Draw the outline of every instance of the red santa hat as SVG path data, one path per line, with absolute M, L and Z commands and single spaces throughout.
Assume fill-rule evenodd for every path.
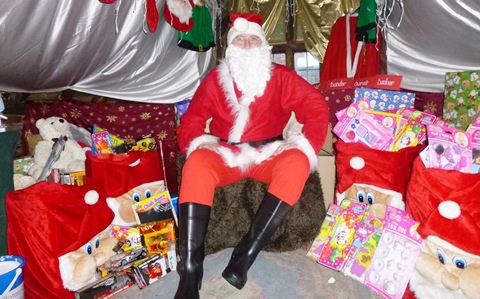
M 412 218 L 420 222 L 418 232 L 422 237 L 435 236 L 473 255 L 480 255 L 480 178 L 480 174 L 471 174 L 463 173 L 453 170 L 445 170 L 430 168 L 425 168 L 421 159 L 417 158 L 414 163 L 411 180 L 408 186 L 406 198 L 406 207 Z
M 335 144 L 336 152 L 336 161 L 337 181 L 336 190 L 338 194 L 342 194 L 354 184 L 365 185 L 373 187 L 379 191 L 386 194 L 392 195 L 396 201 L 404 201 L 407 185 L 411 174 L 412 166 L 414 159 L 424 146 L 407 147 L 397 152 L 390 152 L 372 149 L 365 145 L 358 143 L 346 143 L 339 139 Z M 400 207 L 404 202 L 395 202 L 391 204 Z
M 83 246 L 99 233 L 107 228 L 114 218 L 113 211 L 108 207 L 104 194 L 102 181 L 89 180 L 85 186 L 76 186 L 66 185 L 49 182 L 40 182 L 27 188 L 7 193 L 6 200 L 6 209 L 8 216 L 8 245 L 10 254 L 23 256 L 27 259 L 25 283 L 25 292 L 31 297 L 45 297 L 65 298 L 72 294 L 64 289 L 60 276 L 59 263 L 58 258 Z
M 263 22 L 263 18 L 260 14 L 248 13 L 230 13 L 230 29 L 227 35 L 227 45 L 230 45 L 237 36 L 241 34 L 248 34 L 257 36 L 261 39 L 263 43 L 267 43 L 265 33 L 262 27 Z
M 184 32 L 190 31 L 194 27 L 193 16 L 192 18 L 194 4 L 193 0 L 183 1 L 185 0 L 166 0 L 164 7 L 164 17 L 167 23 L 177 30 Z

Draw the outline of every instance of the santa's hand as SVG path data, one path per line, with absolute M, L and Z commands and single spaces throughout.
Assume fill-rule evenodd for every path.
M 290 143 L 285 143 L 281 145 L 275 150 L 274 155 L 278 155 L 283 152 L 287 150 L 294 149 L 298 147 L 294 144 Z
M 201 143 L 197 148 L 197 149 L 204 148 L 202 149 L 207 149 L 215 152 L 219 154 L 220 154 L 219 149 L 219 145 L 216 143 L 211 143 L 205 142 L 207 143 Z

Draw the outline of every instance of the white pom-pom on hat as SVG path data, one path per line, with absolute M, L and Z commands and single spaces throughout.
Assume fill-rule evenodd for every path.
M 93 205 L 97 203 L 99 199 L 99 194 L 98 192 L 94 190 L 90 190 L 85 194 L 84 199 L 86 204 Z
M 256 14 L 248 13 L 242 13 L 235 16 L 231 15 L 230 20 L 233 23 L 227 35 L 227 45 L 230 45 L 237 36 L 241 34 L 248 34 L 257 36 L 261 39 L 263 44 L 267 43 L 265 33 L 261 25 L 263 21 L 263 19 L 260 15 Z
M 441 216 L 450 220 L 458 218 L 461 214 L 461 210 L 459 204 L 453 201 L 449 200 L 447 200 L 439 204 L 438 209 Z
M 350 165 L 353 169 L 358 170 L 363 169 L 365 166 L 365 160 L 362 158 L 357 156 L 350 159 Z
M 248 23 L 250 23 L 244 18 L 238 18 L 234 21 L 234 25 L 233 26 L 235 29 L 236 30 L 240 32 L 244 32 L 248 29 L 249 25 Z

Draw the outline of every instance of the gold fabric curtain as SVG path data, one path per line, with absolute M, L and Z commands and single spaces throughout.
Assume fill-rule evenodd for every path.
M 305 45 L 310 54 L 316 58 L 319 62 L 323 62 L 324 55 L 327 45 L 332 27 L 335 21 L 341 16 L 354 10 L 360 6 L 360 0 L 255 0 L 228 0 L 221 5 L 230 12 L 252 12 L 259 13 L 263 16 L 265 21 L 263 26 L 269 41 L 279 23 L 287 21 L 287 15 L 293 12 L 298 20 L 295 24 L 300 24 Z

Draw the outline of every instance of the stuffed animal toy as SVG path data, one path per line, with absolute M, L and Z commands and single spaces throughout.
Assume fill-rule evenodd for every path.
M 336 153 L 337 184 L 336 186 L 336 202 L 338 203 L 346 197 L 365 203 L 369 206 L 369 211 L 373 216 L 380 217 L 385 216 L 386 205 L 391 205 L 400 209 L 405 210 L 405 204 L 404 202 L 407 185 L 410 179 L 412 166 L 414 159 L 423 148 L 423 145 L 405 148 L 397 152 L 390 152 L 372 149 L 362 144 L 356 143 L 346 143 L 340 139 L 335 143 Z
M 163 179 L 155 182 L 146 183 L 139 186 L 135 187 L 129 191 L 115 198 L 113 197 L 107 197 L 107 205 L 111 208 L 115 215 L 112 225 L 127 226 L 133 226 L 137 224 L 137 222 L 132 208 L 132 204 L 156 194 L 166 190 Z
M 410 279 L 410 287 L 405 297 L 423 299 L 429 298 L 466 299 L 480 298 L 480 207 L 479 203 L 480 174 L 467 174 L 452 170 L 446 170 L 426 168 L 420 158 L 416 158 L 406 196 L 406 208 L 413 218 L 419 222 L 418 232 L 424 240 L 422 244 L 422 251 L 415 265 L 415 269 Z
M 98 266 L 102 265 L 113 256 L 116 254 L 113 250 L 118 241 L 115 237 L 111 236 L 109 226 L 108 228 L 101 232 L 85 244 L 76 250 L 59 257 L 59 262 L 61 277 L 65 288 L 71 290 L 77 290 L 82 287 L 97 280 L 96 274 Z
M 53 164 L 53 168 L 57 168 L 67 173 L 81 171 L 85 171 L 85 160 L 86 158 L 85 151 L 78 143 L 78 142 L 72 139 L 72 134 L 70 130 L 70 124 L 65 119 L 58 117 L 48 117 L 50 118 L 37 120 L 36 125 L 43 140 L 39 141 L 35 147 L 34 162 L 27 173 L 37 181 L 46 165 L 51 153 L 56 140 L 63 135 L 68 139 L 65 142 L 64 148 L 60 155 L 59 159 Z

